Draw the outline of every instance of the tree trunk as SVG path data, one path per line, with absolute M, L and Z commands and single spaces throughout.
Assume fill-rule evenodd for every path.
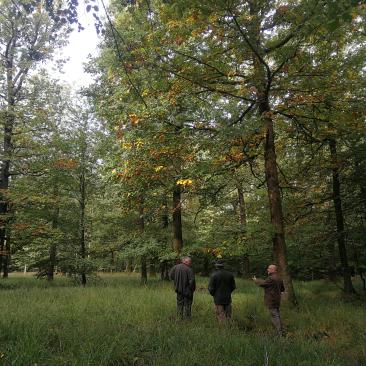
M 236 183 L 238 196 L 239 215 L 239 219 L 242 229 L 243 233 L 244 232 L 246 231 L 247 220 L 246 215 L 246 210 L 244 197 L 244 193 L 240 183 L 238 182 Z
M 165 195 L 163 200 L 164 206 L 163 214 L 162 215 L 161 220 L 162 225 L 162 229 L 165 233 L 167 231 L 169 224 L 168 209 L 167 198 Z M 169 265 L 167 260 L 163 260 L 160 265 L 160 276 L 161 280 L 169 281 Z M 166 238 L 163 242 L 167 247 L 168 245 Z
M 47 279 L 52 282 L 54 275 L 54 271 L 56 263 L 57 244 L 53 241 L 51 244 L 49 252 L 49 265 L 47 269 Z M 52 219 L 52 229 L 55 230 L 57 229 L 58 225 L 59 207 L 57 206 L 54 211 Z M 55 199 L 57 200 L 58 194 L 58 189 L 57 185 L 55 185 L 53 194 Z
M 175 185 L 173 192 L 173 212 L 172 216 L 173 234 L 173 250 L 178 254 L 180 253 L 183 247 L 182 227 L 181 210 L 181 188 L 179 185 Z
M 330 281 L 336 281 L 337 275 L 336 257 L 335 252 L 335 246 L 333 240 L 331 240 L 331 242 L 329 244 L 329 250 L 328 267 L 329 265 L 328 272 L 328 276 Z
M 113 249 L 110 251 L 111 255 L 111 260 L 110 265 L 111 263 L 111 270 L 109 271 L 113 272 L 115 267 L 116 262 L 115 261 L 115 252 Z
M 1 199 L 0 206 L 0 227 L 1 225 L 0 234 L 0 242 L 7 252 L 3 257 L 2 264 L 3 276 L 4 278 L 8 277 L 8 270 L 10 250 L 9 220 L 9 201 L 7 196 L 9 187 L 10 175 L 10 165 L 12 153 L 12 133 L 15 120 L 14 113 L 14 108 L 15 104 L 14 100 L 14 96 L 10 94 L 8 97 L 8 110 L 5 117 L 3 145 L 4 146 L 2 163 L 0 171 L 0 187 L 1 191 L 0 198 Z
M 52 243 L 50 247 L 49 254 L 49 265 L 47 269 L 47 279 L 50 281 L 52 281 L 54 277 L 54 272 L 56 260 L 56 243 Z
M 203 259 L 203 267 L 201 273 L 202 276 L 209 276 L 210 272 L 209 265 L 210 265 L 210 261 L 208 256 L 206 254 Z
M 169 264 L 167 260 L 163 260 L 160 267 L 160 276 L 161 280 L 167 281 L 171 280 L 169 278 Z
M 273 244 L 273 254 L 276 261 L 286 289 L 286 295 L 289 301 L 294 305 L 298 305 L 294 290 L 291 276 L 287 269 L 286 256 L 286 248 L 284 224 L 282 205 L 282 200 L 280 192 L 275 146 L 274 130 L 271 110 L 269 103 L 269 96 L 273 76 L 270 69 L 264 58 L 265 53 L 261 41 L 261 24 L 260 3 L 256 1 L 250 1 L 249 4 L 252 19 L 248 26 L 248 37 L 245 41 L 247 46 L 251 49 L 253 62 L 254 72 L 253 82 L 255 86 L 255 90 L 259 114 L 264 124 L 266 134 L 265 138 L 264 155 L 264 165 L 269 203 L 270 215 L 271 224 L 274 232 L 272 240 Z
M 84 261 L 86 257 L 85 233 L 85 218 L 86 196 L 86 191 L 85 172 L 83 171 L 80 175 L 80 230 L 80 254 L 83 260 L 81 275 L 81 281 L 83 286 L 85 286 L 87 281 L 86 277 L 85 268 L 84 269 L 85 264 Z
M 141 259 L 141 284 L 147 284 L 147 263 L 146 256 L 142 256 Z
M 146 284 L 147 282 L 147 260 L 145 255 L 144 254 L 141 258 L 141 284 Z M 144 217 L 144 212 L 143 199 L 142 197 L 140 201 L 139 214 L 139 226 L 141 234 L 142 236 L 144 233 L 145 226 Z
M 330 139 L 329 143 L 332 165 L 333 191 L 333 200 L 336 219 L 337 240 L 341 264 L 342 266 L 342 271 L 344 286 L 344 292 L 348 294 L 355 293 L 351 278 L 351 271 L 348 264 L 348 259 L 346 245 L 343 211 L 342 210 L 341 193 L 339 175 L 339 171 L 337 153 L 337 147 L 335 139 Z
M 150 259 L 149 264 L 149 276 L 152 277 L 156 277 L 156 270 L 155 261 L 154 259 Z
M 294 290 L 291 276 L 287 269 L 286 254 L 286 248 L 282 202 L 279 185 L 276 157 L 273 123 L 272 119 L 268 117 L 264 117 L 266 128 L 265 157 L 265 172 L 269 202 L 271 223 L 274 231 L 272 240 L 274 257 L 279 267 L 280 274 L 282 276 L 289 301 L 295 305 L 298 305 Z M 260 107 L 260 112 L 262 116 L 269 112 L 269 107 L 265 104 Z
M 0 245 L 0 275 L 2 272 L 4 257 L 6 253 L 5 254 L 4 242 L 5 241 L 1 240 Z M 0 238 L 3 239 L 4 237 L 4 235 L 0 235 Z M 2 230 L 1 228 L 0 231 Z
M 246 231 L 247 220 L 245 203 L 244 194 L 241 184 L 237 180 L 236 184 L 238 196 L 239 217 L 239 221 L 241 226 L 241 232 L 243 235 Z M 250 274 L 250 265 L 249 256 L 246 252 L 246 254 L 244 254 L 241 260 L 241 267 L 242 267 L 240 271 L 242 276 L 247 278 Z
M 127 259 L 126 267 L 125 271 L 128 273 L 132 273 L 133 271 L 133 263 L 132 259 Z
M 8 278 L 9 271 L 10 257 L 10 236 L 9 238 L 6 234 L 5 239 L 5 255 L 3 261 L 3 278 Z
M 244 255 L 242 258 L 242 271 L 243 277 L 249 278 L 250 276 L 250 260 L 249 255 Z

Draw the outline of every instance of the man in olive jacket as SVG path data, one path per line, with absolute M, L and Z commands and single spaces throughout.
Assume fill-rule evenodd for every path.
M 256 284 L 264 289 L 264 302 L 266 306 L 269 310 L 271 316 L 271 320 L 276 329 L 279 336 L 283 336 L 283 328 L 280 313 L 281 293 L 285 291 L 282 279 L 278 276 L 277 271 L 277 266 L 272 264 L 268 266 L 267 270 L 268 276 L 266 280 L 258 279 L 254 276 L 253 280 Z
M 187 318 L 191 318 L 191 308 L 193 300 L 193 294 L 196 288 L 195 277 L 194 271 L 191 267 L 192 261 L 190 257 L 184 257 L 180 264 L 175 265 L 171 270 L 169 274 L 169 278 L 174 282 L 175 291 L 177 294 L 177 310 L 178 316 Z
M 217 260 L 215 264 L 216 269 L 210 276 L 208 288 L 209 292 L 214 298 L 215 310 L 216 315 L 219 323 L 223 323 L 230 319 L 232 314 L 231 298 L 231 294 L 236 287 L 234 276 L 231 272 L 224 269 L 224 262 L 221 260 Z

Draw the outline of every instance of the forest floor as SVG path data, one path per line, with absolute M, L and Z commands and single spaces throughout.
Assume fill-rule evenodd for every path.
M 179 321 L 175 314 L 175 296 L 171 284 L 151 278 L 146 286 L 141 286 L 137 275 L 114 274 L 101 276 L 91 281 L 86 288 L 78 287 L 65 277 L 56 277 L 51 285 L 45 280 L 38 280 L 31 275 L 10 274 L 10 279 L 0 281 L 0 365 L 43 366 L 64 365 L 143 366 L 147 365 L 168 366 L 192 365 L 203 366 L 267 365 L 316 366 L 334 365 L 359 366 L 366 365 L 366 307 L 365 298 L 356 300 L 344 299 L 335 284 L 319 281 L 294 283 L 301 307 L 297 310 L 285 303 L 282 307 L 282 317 L 287 330 L 287 337 L 278 339 L 275 335 L 266 310 L 263 305 L 262 289 L 256 287 L 249 281 L 237 280 L 238 287 L 233 296 L 233 323 L 229 326 L 219 326 L 214 317 L 212 300 L 207 291 L 207 278 L 199 277 L 197 291 L 194 298 L 192 321 Z

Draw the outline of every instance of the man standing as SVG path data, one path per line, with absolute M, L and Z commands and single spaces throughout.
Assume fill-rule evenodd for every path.
M 177 293 L 177 310 L 178 316 L 187 318 L 191 318 L 191 308 L 193 300 L 193 294 L 196 288 L 194 271 L 191 267 L 192 261 L 190 257 L 185 257 L 181 259 L 181 263 L 174 266 L 171 270 L 169 274 L 169 278 L 174 281 L 175 292 Z
M 267 267 L 268 278 L 264 280 L 258 279 L 254 276 L 253 281 L 259 286 L 264 288 L 264 302 L 266 306 L 269 310 L 271 316 L 271 320 L 276 329 L 279 336 L 284 336 L 282 323 L 280 315 L 280 311 L 281 293 L 285 290 L 282 279 L 278 276 L 277 271 L 277 266 L 272 264 Z
M 232 314 L 231 298 L 231 294 L 236 287 L 234 276 L 231 272 L 224 269 L 224 262 L 221 260 L 217 260 L 215 264 L 216 269 L 210 276 L 208 288 L 209 292 L 214 298 L 215 310 L 216 315 L 219 323 L 223 323 L 230 319 Z

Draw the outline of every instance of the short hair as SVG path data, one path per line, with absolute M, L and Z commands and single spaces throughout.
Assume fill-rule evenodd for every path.
M 184 256 L 183 258 L 182 256 L 181 262 L 192 261 L 192 258 L 189 256 Z

